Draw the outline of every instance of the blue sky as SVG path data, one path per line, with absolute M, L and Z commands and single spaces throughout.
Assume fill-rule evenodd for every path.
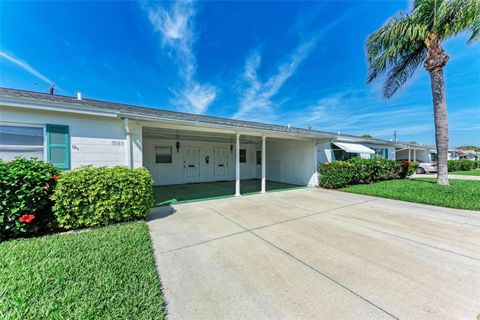
M 51 82 L 56 84 L 58 94 L 73 95 L 80 90 L 84 97 L 225 117 L 265 122 L 353 134 L 369 134 L 376 137 L 390 140 L 395 129 L 400 140 L 434 144 L 433 115 L 428 74 L 420 68 L 409 83 L 390 100 L 386 101 L 381 97 L 381 81 L 369 85 L 365 82 L 367 69 L 364 47 L 365 39 L 390 16 L 409 7 L 409 1 L 346 1 L 290 2 L 258 1 L 237 2 L 229 1 L 181 2 L 3 2 L 0 7 L 0 86 L 47 92 Z M 445 70 L 451 146 L 470 144 L 480 145 L 480 44 L 467 46 L 465 35 L 444 42 L 444 46 L 451 58 Z

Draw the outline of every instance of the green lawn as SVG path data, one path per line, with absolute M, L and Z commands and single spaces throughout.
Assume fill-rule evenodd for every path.
M 52 235 L 37 238 L 13 240 L 0 243 L 0 319 L 164 319 L 166 313 L 160 284 L 156 271 L 147 226 L 144 221 L 111 226 L 88 231 Z
M 461 171 L 457 171 L 449 172 L 449 174 L 461 175 L 465 175 L 480 176 L 480 170 L 478 169 L 476 170 Z
M 450 186 L 440 186 L 435 183 L 435 179 L 404 179 L 402 180 L 393 180 L 383 181 L 371 184 L 354 185 L 341 189 L 343 191 L 368 195 L 420 203 L 454 208 L 476 210 L 480 210 L 480 181 L 464 180 L 450 180 Z

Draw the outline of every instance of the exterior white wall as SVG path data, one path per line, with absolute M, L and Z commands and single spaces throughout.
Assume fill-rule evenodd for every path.
M 327 143 L 319 144 L 317 147 L 317 158 L 320 163 L 329 162 L 333 161 L 332 156 L 333 151 L 332 153 L 331 143 L 329 142 Z
M 83 165 L 104 166 L 123 166 L 127 165 L 126 141 L 126 135 L 124 125 L 122 120 L 117 118 L 103 117 L 57 112 L 15 108 L 0 106 L 0 123 L 24 125 L 41 125 L 52 124 L 65 125 L 69 126 L 70 138 L 70 160 L 72 169 Z M 141 126 L 136 122 L 131 120 L 130 125 L 132 132 L 132 150 L 134 167 L 142 167 L 142 162 L 141 151 L 142 153 Z
M 428 162 L 430 162 L 430 151 L 428 150 L 420 149 L 416 149 L 415 154 L 413 149 L 411 149 L 410 153 L 410 157 L 411 161 Z M 401 160 L 408 160 L 409 158 L 408 152 L 409 153 L 408 149 L 396 152 L 396 159 Z
M 199 171 L 200 175 L 195 182 L 208 182 L 215 181 L 214 170 L 214 148 L 223 148 L 227 150 L 228 157 L 227 162 L 227 174 L 224 180 L 235 180 L 235 146 L 232 153 L 230 150 L 230 143 L 193 141 L 179 140 L 180 144 L 180 148 L 177 153 L 176 144 L 177 140 L 171 140 L 146 138 L 143 140 L 144 146 L 143 164 L 151 173 L 154 180 L 154 185 L 159 185 L 180 184 L 185 183 L 183 161 L 184 149 L 188 147 L 198 147 L 200 151 L 199 158 L 200 167 Z M 241 179 L 253 179 L 257 178 L 256 151 L 259 148 L 254 144 L 240 144 L 240 149 L 246 149 L 246 163 L 241 163 L 240 171 Z M 172 147 L 172 163 L 155 163 L 155 146 L 162 147 Z M 209 156 L 209 163 L 207 164 L 205 158 Z
M 388 159 L 390 160 L 394 160 L 396 159 L 395 148 L 394 146 L 383 145 L 366 143 L 360 143 L 363 145 L 367 147 L 372 149 L 376 148 L 387 149 L 388 151 Z M 369 157 L 367 158 L 370 158 L 370 154 Z
M 317 149 L 314 142 L 310 141 L 282 140 L 277 140 L 271 141 L 267 138 L 266 166 L 267 180 L 302 185 L 316 185 L 317 167 Z

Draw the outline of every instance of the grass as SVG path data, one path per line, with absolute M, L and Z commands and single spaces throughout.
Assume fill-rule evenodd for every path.
M 0 243 L 0 319 L 164 319 L 165 309 L 159 280 L 156 272 L 147 225 L 144 221 L 105 227 L 89 231 L 66 233 L 36 238 L 12 240 Z
M 390 180 L 369 184 L 354 185 L 341 189 L 343 191 L 399 200 L 461 209 L 480 210 L 480 181 L 464 180 L 450 180 L 450 186 L 440 186 L 436 184 L 435 179 L 405 179 L 401 180 Z
M 475 170 L 461 171 L 457 171 L 449 172 L 449 174 L 462 175 L 480 176 L 480 170 L 478 169 L 473 169 Z
M 155 206 L 166 205 L 211 199 L 233 197 L 235 192 L 235 181 L 225 181 L 223 182 L 216 182 L 198 183 L 158 186 L 154 187 Z M 261 186 L 261 180 L 253 179 L 249 180 L 241 180 L 241 194 L 243 195 L 254 194 L 260 192 Z M 295 185 L 271 181 L 267 181 L 266 188 L 268 192 L 276 191 L 299 188 L 302 188 L 302 186 Z

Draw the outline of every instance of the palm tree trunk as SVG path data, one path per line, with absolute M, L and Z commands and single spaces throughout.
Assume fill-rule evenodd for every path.
M 426 43 L 428 48 L 428 54 L 424 64 L 430 75 L 431 81 L 431 87 L 434 111 L 435 131 L 437 154 L 438 158 L 437 163 L 438 172 L 437 173 L 437 184 L 442 185 L 448 185 L 448 169 L 447 165 L 448 161 L 448 145 L 449 141 L 448 132 L 448 125 L 447 108 L 445 90 L 445 84 L 444 80 L 443 69 L 449 58 L 444 52 L 440 45 L 439 39 L 435 33 L 431 33 Z
M 437 165 L 438 170 L 437 175 L 437 183 L 440 185 L 448 185 L 448 169 L 447 165 L 448 161 L 448 146 L 449 142 L 448 129 L 447 107 L 445 93 L 445 86 L 443 72 L 443 68 L 441 70 L 430 72 L 432 96 L 433 97 L 435 132 L 437 155 L 438 156 Z

